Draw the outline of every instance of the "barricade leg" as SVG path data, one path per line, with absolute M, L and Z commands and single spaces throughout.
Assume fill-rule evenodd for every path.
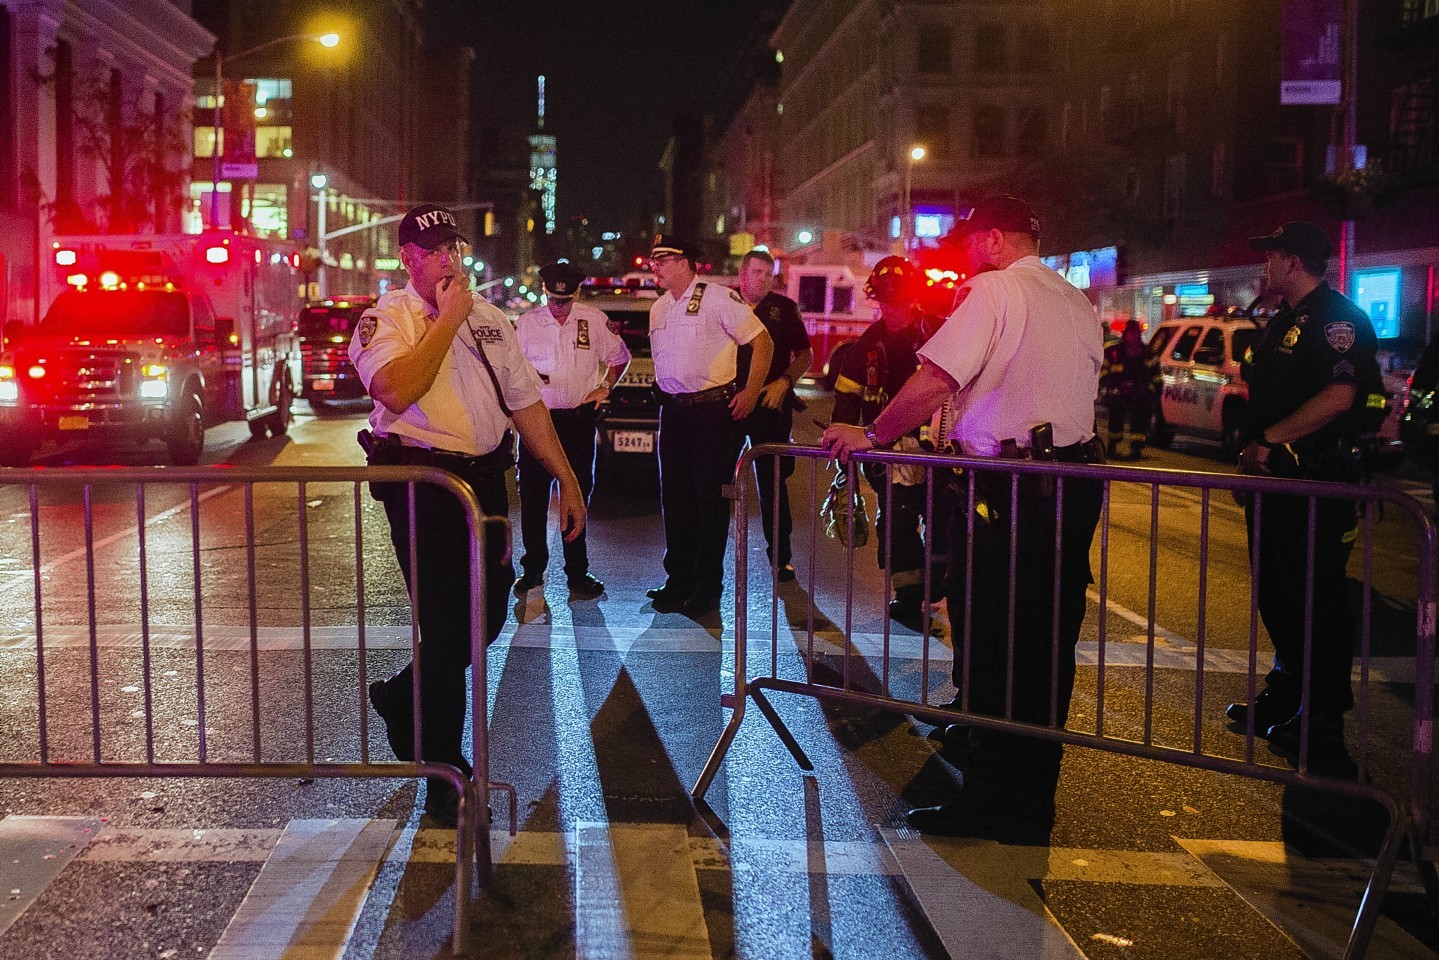
M 762 713 L 769 722 L 800 768 L 806 772 L 814 772 L 814 766 L 775 709 L 763 692 L 766 685 L 761 681 L 750 685 L 750 695 Z
M 733 697 L 731 718 L 724 729 L 690 792 L 691 797 L 697 800 L 702 800 L 710 787 L 716 774 L 723 763 L 744 718 L 747 697 L 745 693 L 737 692 Z
M 1365 890 L 1345 952 L 1345 960 L 1362 960 L 1372 937 L 1401 845 L 1409 830 L 1407 819 L 1388 795 L 1380 798 L 1389 812 L 1390 823 Z

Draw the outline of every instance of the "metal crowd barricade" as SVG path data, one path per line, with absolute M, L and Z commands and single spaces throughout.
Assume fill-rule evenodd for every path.
M 33 630 L 12 638 L 11 650 L 33 648 L 35 657 L 33 760 L 3 759 L 0 777 L 313 778 L 441 778 L 456 786 L 460 798 L 455 878 L 457 901 L 453 941 L 456 954 L 470 953 L 472 919 L 480 890 L 489 884 L 493 869 L 488 801 L 491 790 L 508 793 L 511 835 L 516 821 L 514 787 L 489 781 L 484 569 L 480 532 L 487 523 L 508 526 L 508 518 L 484 517 L 472 489 L 451 473 L 430 467 L 391 466 L 368 468 L 138 468 L 0 470 L 0 487 L 26 491 L 28 498 L 28 545 L 31 570 L 0 585 L 0 595 L 30 579 L 33 593 Z M 471 541 L 472 779 L 444 763 L 383 761 L 371 756 L 367 672 L 371 651 L 367 634 L 365 483 L 404 483 L 410 490 L 410 571 L 417 572 L 414 495 L 417 484 L 433 484 L 454 494 L 464 511 Z M 353 537 L 355 691 L 316 689 L 313 612 L 311 497 L 337 486 L 348 489 L 352 521 L 335 527 L 334 541 Z M 261 589 L 288 591 L 298 587 L 301 667 L 298 680 L 304 740 L 298 744 L 285 723 L 283 745 L 265 744 L 262 729 L 279 718 L 268 714 L 261 690 L 261 631 L 258 597 Z M 132 711 L 129 720 L 143 719 L 143 755 L 106 746 L 126 723 L 104 699 L 112 680 L 102 679 L 100 603 L 111 613 L 127 588 L 137 591 L 143 710 Z M 77 696 L 66 696 L 62 645 L 46 638 L 67 632 L 47 618 L 46 579 L 83 555 L 83 623 L 71 625 L 82 637 Z M 225 652 L 248 653 L 247 749 L 220 759 L 216 733 L 206 723 L 227 712 L 212 692 L 230 678 L 206 676 L 207 660 Z M 294 488 L 293 515 L 267 517 L 267 526 L 277 528 L 292 520 L 297 543 L 298 584 L 257 567 L 256 487 L 282 485 Z M 180 631 L 192 639 L 193 713 L 178 722 L 194 729 L 183 759 L 164 756 L 175 742 L 173 716 L 155 694 L 179 669 L 156 674 L 157 662 L 168 649 L 153 638 Z M 230 586 L 244 585 L 240 596 L 204 589 L 218 572 L 202 570 L 202 536 L 217 532 L 244 547 L 244 574 L 227 571 Z M 358 711 L 358 750 L 345 759 L 317 758 L 320 743 L 339 754 L 328 729 L 317 729 L 317 708 L 349 699 L 345 709 Z M 132 537 L 137 545 L 138 585 L 97 577 L 97 554 Z M 420 680 L 418 608 L 426 599 L 418 576 L 411 577 L 417 588 L 407 594 L 414 700 L 414 754 L 420 757 Z M 42 502 L 51 499 L 74 506 L 83 520 L 83 536 L 42 529 Z M 151 621 L 157 606 L 180 609 L 174 584 L 188 559 L 190 622 L 165 626 Z M 228 643 L 238 631 L 214 625 L 205 611 L 239 601 L 247 614 L 248 644 Z M 165 488 L 184 490 L 187 496 L 152 516 L 146 495 Z M 202 527 L 201 503 L 220 496 L 239 500 L 227 511 L 211 506 L 224 522 Z M 163 535 L 159 523 L 189 512 L 188 558 L 181 537 Z M 388 536 L 368 539 L 385 564 L 392 563 Z M 133 488 L 133 525 L 121 521 L 126 486 Z M 10 721 L 12 751 L 26 727 L 13 715 Z M 97 539 L 96 513 L 103 512 L 106 532 Z M 10 688 L 7 697 L 13 707 L 23 692 Z M 63 520 L 50 510 L 48 520 L 58 527 Z M 299 750 L 303 757 L 267 757 Z
M 903 696 L 895 683 L 891 629 L 882 604 L 892 595 L 889 570 L 879 573 L 871 547 L 852 548 L 853 516 L 847 518 L 849 536 L 823 549 L 844 554 L 844 617 L 829 632 L 816 631 L 816 559 L 826 541 L 819 529 L 820 477 L 828 456 L 818 448 L 766 444 L 748 451 L 740 463 L 735 550 L 735 687 L 721 702 L 734 710 L 692 792 L 698 800 L 708 791 L 753 701 L 804 771 L 814 767 L 766 694 L 774 690 L 824 701 L 908 714 L 922 721 L 1000 731 L 1377 802 L 1388 813 L 1388 824 L 1352 928 L 1345 957 L 1363 957 L 1405 838 L 1430 900 L 1439 907 L 1439 878 L 1424 853 L 1432 815 L 1436 562 L 1435 527 L 1417 500 L 1381 485 L 1353 485 L 1161 469 L 868 451 L 853 457 L 847 467 L 849 490 L 858 489 L 860 462 L 924 468 L 925 519 L 933 521 L 945 481 L 957 492 L 953 509 L 965 511 L 964 549 L 973 551 L 977 470 L 1009 490 L 1013 526 L 1022 478 L 1053 484 L 1057 529 L 1064 509 L 1064 483 L 1084 478 L 1102 483 L 1103 501 L 1090 555 L 1095 578 L 1085 619 L 1099 626 L 1093 662 L 1093 718 L 1060 726 L 1052 713 L 1049 726 L 1013 719 L 1015 552 L 1010 550 L 1008 661 L 1005 716 L 982 715 L 967 710 L 973 565 L 966 562 L 963 623 L 950 623 L 950 645 L 935 637 L 926 605 L 920 639 L 918 691 Z M 1306 584 L 1303 684 L 1309 690 L 1313 636 L 1314 558 L 1312 546 L 1317 502 L 1327 499 L 1355 500 L 1359 509 L 1356 549 L 1349 562 L 1362 568 L 1363 601 L 1357 619 L 1356 702 L 1348 724 L 1358 755 L 1353 765 L 1318 762 L 1304 712 L 1296 764 L 1257 753 L 1253 711 L 1243 729 L 1214 737 L 1204 724 L 1218 720 L 1219 703 L 1206 706 L 1205 691 L 1214 663 L 1228 659 L 1231 672 L 1243 672 L 1248 703 L 1263 686 L 1262 663 L 1270 649 L 1259 640 L 1257 536 L 1247 550 L 1249 586 L 1247 664 L 1238 661 L 1237 651 L 1206 642 L 1206 619 L 1215 596 L 1210 592 L 1211 523 L 1215 493 L 1250 497 L 1253 510 L 1262 515 L 1265 498 L 1286 495 L 1306 499 L 1311 533 Z M 1386 506 L 1412 523 L 1417 552 L 1414 588 L 1412 721 L 1394 734 L 1408 754 L 1407 771 L 1384 770 L 1396 785 L 1373 783 L 1376 762 L 1389 760 L 1377 738 L 1371 657 L 1375 529 Z M 756 463 L 779 482 L 781 454 L 809 464 L 806 505 L 802 469 L 794 477 L 794 543 L 808 546 L 807 564 L 798 562 L 800 587 L 808 586 L 805 636 L 781 654 L 778 570 L 770 569 L 768 663 L 749 664 L 749 618 L 763 609 L 764 599 L 750 596 L 748 483 Z M 1161 494 L 1177 497 L 1198 510 L 1196 633 L 1192 666 L 1157 644 L 1156 610 L 1162 521 L 1175 514 L 1161 509 Z M 1130 517 L 1131 533 L 1148 552 L 1148 615 L 1125 611 L 1146 630 L 1142 661 L 1127 664 L 1109 636 L 1111 541 L 1120 527 L 1111 513 L 1115 489 L 1140 491 L 1139 506 L 1147 499 L 1147 531 Z M 1155 698 L 1159 670 L 1192 669 L 1193 717 L 1177 740 L 1156 730 L 1156 715 L 1169 709 Z M 883 622 L 881 642 L 864 652 L 853 638 L 857 580 L 882 577 L 878 618 Z M 964 668 L 957 706 L 935 701 L 931 667 L 950 649 Z M 1123 669 L 1143 669 L 1138 712 L 1107 705 L 1106 681 L 1122 691 Z M 825 655 L 843 656 L 842 670 L 815 670 Z M 932 540 L 925 537 L 925 588 L 929 595 Z M 1050 645 L 1056 672 L 1061 649 L 1057 625 Z M 1059 536 L 1056 532 L 1054 583 L 1059 584 Z M 1052 672 L 1049 703 L 1053 704 L 1058 674 Z M 874 689 L 861 689 L 861 674 Z

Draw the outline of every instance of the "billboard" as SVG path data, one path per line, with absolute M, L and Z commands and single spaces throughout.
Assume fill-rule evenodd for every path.
M 1341 66 L 1343 0 L 1283 0 L 1281 12 L 1281 105 L 1333 105 L 1341 102 Z

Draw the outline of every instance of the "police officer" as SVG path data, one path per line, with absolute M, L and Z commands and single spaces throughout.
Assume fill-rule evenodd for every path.
M 547 303 L 517 318 L 515 329 L 526 357 L 543 382 L 542 394 L 567 459 L 577 477 L 586 505 L 593 487 L 597 410 L 626 370 L 631 355 L 622 338 L 607 326 L 607 317 L 595 307 L 575 302 L 586 274 L 568 263 L 552 263 L 539 270 Z M 519 488 L 522 538 L 525 552 L 520 561 L 524 572 L 514 586 L 517 596 L 542 585 L 548 558 L 548 515 L 554 476 L 523 442 L 519 454 Z M 571 597 L 594 600 L 604 592 L 604 584 L 590 573 L 585 533 L 563 543 L 565 572 Z
M 1141 322 L 1132 318 L 1125 323 L 1121 340 L 1106 349 L 1100 377 L 1101 392 L 1106 402 L 1109 424 L 1108 455 L 1118 459 L 1120 440 L 1127 440 L 1130 459 L 1141 459 L 1147 439 L 1156 399 L 1162 384 L 1162 371 L 1159 357 L 1143 343 Z
M 970 279 L 960 288 L 954 313 L 919 351 L 921 366 L 875 419 L 864 427 L 831 425 L 821 440 L 831 453 L 846 459 L 851 452 L 887 446 L 925 421 L 949 398 L 957 419 L 951 435 L 966 456 L 1093 462 L 1101 455 L 1092 427 L 1102 353 L 1101 329 L 1089 300 L 1038 258 L 1039 223 L 1028 203 L 1010 196 L 981 200 L 949 238 L 963 256 Z M 946 601 L 955 632 L 965 620 L 965 580 L 973 586 L 967 666 L 957 637 L 954 683 L 962 691 L 967 678 L 970 712 L 1047 726 L 1066 723 L 1075 672 L 1074 652 L 1086 607 L 1090 547 L 1103 499 L 1100 483 L 1065 477 L 1062 504 L 1057 504 L 1058 486 L 1027 477 L 1018 484 L 1018 510 L 1011 516 L 1011 476 L 1001 471 L 977 473 L 972 542 L 966 544 L 969 522 L 968 482 L 960 482 L 951 525 L 951 566 Z M 912 827 L 930 833 L 1037 839 L 1051 828 L 1062 749 L 1057 742 L 975 731 L 958 800 L 908 812 Z M 1014 649 L 1009 650 L 1009 609 L 1014 609 Z M 1018 572 L 1009 575 L 1013 547 Z M 1059 596 L 1053 591 L 1058 562 Z
M 1376 356 L 1378 343 L 1369 318 L 1351 301 L 1323 281 L 1331 246 L 1327 235 L 1313 223 L 1293 221 L 1250 244 L 1266 254 L 1266 286 L 1284 299 L 1281 310 L 1267 325 L 1244 369 L 1250 392 L 1240 464 L 1241 473 L 1348 482 L 1361 479 L 1353 449 L 1360 434 L 1376 429 L 1385 414 L 1385 397 Z M 1342 747 L 1343 713 L 1353 706 L 1351 683 L 1355 625 L 1347 599 L 1346 568 L 1356 522 L 1356 504 L 1350 499 L 1316 498 L 1313 540 L 1309 536 L 1309 498 L 1265 495 L 1257 513 L 1253 502 L 1245 503 L 1250 539 L 1259 538 L 1258 609 L 1275 647 L 1274 665 L 1256 702 L 1229 704 L 1227 718 L 1246 727 L 1252 711 L 1255 728 L 1277 746 L 1292 751 L 1298 748 L 1302 714 L 1308 714 L 1310 743 L 1321 749 Z M 1307 697 L 1303 688 L 1305 619 L 1312 624 L 1312 679 Z M 1312 554 L 1314 608 L 1306 619 L 1306 579 Z
M 363 314 L 350 345 L 350 357 L 376 404 L 370 418 L 369 463 L 433 466 L 453 473 L 472 486 L 484 516 L 508 516 L 505 474 L 513 464 L 511 422 L 526 445 L 560 481 L 560 514 L 567 539 L 579 536 L 585 524 L 585 504 L 541 398 L 541 385 L 504 314 L 471 294 L 462 266 L 463 239 L 452 212 L 428 203 L 410 210 L 399 224 L 400 257 L 411 278 L 405 289 L 388 293 Z M 407 586 L 418 594 L 421 723 L 421 760 L 451 764 L 470 777 L 472 770 L 460 747 L 467 705 L 465 672 L 471 655 L 470 536 L 460 504 L 450 493 L 424 483 L 413 485 L 418 583 L 411 582 L 409 484 L 377 484 L 372 488 L 385 507 L 392 543 Z M 371 703 L 386 725 L 389 744 L 399 760 L 414 760 L 412 663 L 388 680 L 376 680 L 368 689 Z M 493 641 L 503 625 L 513 570 L 506 536 L 493 524 L 480 532 L 485 553 L 485 642 Z M 424 810 L 447 826 L 457 818 L 458 795 L 446 780 L 429 780 Z
M 661 234 L 654 239 L 649 264 L 664 292 L 650 309 L 650 335 L 656 382 L 661 398 L 659 453 L 662 510 L 666 544 L 664 566 L 667 577 L 664 585 L 647 591 L 656 611 L 702 616 L 717 610 L 723 589 L 723 558 L 728 537 L 729 505 L 722 488 L 733 481 L 737 452 L 735 423 L 753 412 L 769 369 L 774 348 L 768 332 L 736 290 L 696 277 L 694 248 L 674 237 Z M 754 356 L 746 383 L 736 383 L 738 346 L 751 344 Z
M 916 305 L 924 284 L 919 270 L 906 259 L 892 255 L 877 262 L 863 290 L 880 307 L 875 321 L 844 354 L 836 381 L 832 423 L 863 424 L 873 420 L 919 367 L 918 350 L 939 325 L 938 319 L 922 313 Z M 895 468 L 892 503 L 885 465 L 866 463 L 862 469 L 875 492 L 878 505 L 876 524 L 879 566 L 888 567 L 895 594 L 888 607 L 890 619 L 917 631 L 922 629 L 925 594 L 924 545 L 920 530 L 930 521 L 932 568 L 930 575 L 932 598 L 939 597 L 944 576 L 946 544 L 942 498 L 935 501 L 936 517 L 926 518 L 927 493 L 923 470 Z M 919 426 L 902 436 L 901 450 L 919 451 Z M 893 536 L 892 549 L 886 542 L 886 530 Z
M 745 254 L 740 264 L 740 291 L 770 335 L 775 351 L 755 410 L 740 423 L 741 434 L 753 445 L 791 442 L 792 415 L 797 403 L 792 387 L 809 369 L 813 360 L 808 334 L 796 302 L 774 291 L 774 259 L 766 250 L 754 249 Z M 792 475 L 796 464 L 791 456 L 780 458 L 780 484 L 774 482 L 774 465 L 771 459 L 754 461 L 764 534 L 780 581 L 793 581 L 796 575 L 791 562 L 792 515 L 785 481 Z M 752 350 L 747 344 L 738 351 L 737 381 L 747 382 Z

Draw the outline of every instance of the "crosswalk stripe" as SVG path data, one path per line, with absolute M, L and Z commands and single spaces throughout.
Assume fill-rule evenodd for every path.
M 342 956 L 371 884 L 395 836 L 396 820 L 291 820 L 210 956 L 210 960 L 263 960 L 279 956 L 300 960 L 326 960 Z
M 1025 956 L 1053 960 L 1085 957 L 1052 915 L 1022 872 L 1014 870 L 1011 859 L 1017 849 L 993 844 L 974 845 L 973 841 L 939 841 L 922 839 L 907 829 L 880 828 L 879 832 L 900 865 L 910 889 L 951 957 Z M 976 879 L 976 866 L 990 866 Z
M 282 833 L 281 829 L 147 829 L 117 828 L 106 826 L 80 855 L 80 859 L 91 861 L 125 862 L 132 861 L 163 862 L 264 862 L 269 858 Z
M 8 929 L 94 837 L 101 824 L 97 818 L 77 817 L 13 816 L 0 820 L 0 934 Z
M 683 827 L 671 825 L 586 823 L 577 825 L 575 881 L 577 955 L 592 960 L 648 960 L 710 960 L 712 952 L 695 872 L 689 854 L 689 839 Z

